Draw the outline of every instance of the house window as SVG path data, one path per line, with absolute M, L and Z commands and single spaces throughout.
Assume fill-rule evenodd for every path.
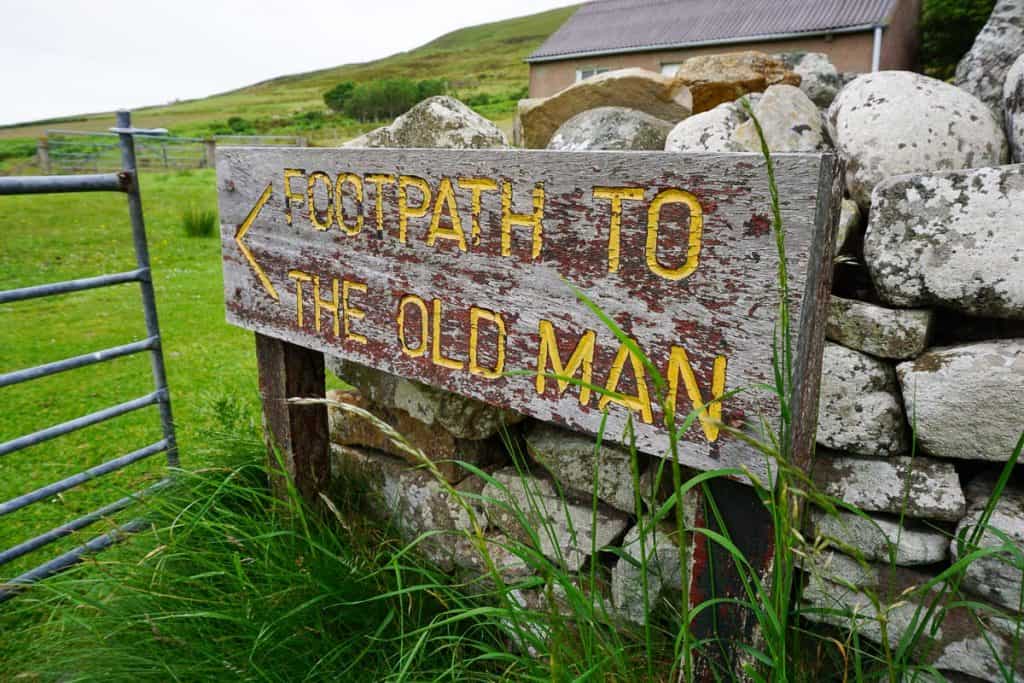
M 681 65 L 680 63 L 661 63 L 661 73 L 666 76 L 675 76 L 679 69 Z
M 597 75 L 611 71 L 612 69 L 608 67 L 588 67 L 584 68 L 576 69 L 576 82 L 579 82 Z

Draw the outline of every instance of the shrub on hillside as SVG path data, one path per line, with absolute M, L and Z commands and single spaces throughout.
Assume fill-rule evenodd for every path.
M 370 81 L 357 84 L 348 81 L 339 84 L 324 94 L 324 100 L 330 108 L 354 119 L 362 121 L 393 118 L 403 113 L 422 100 L 433 96 L 445 94 L 448 88 L 447 82 L 442 79 L 428 79 L 417 81 L 405 78 L 395 78 Z
M 352 81 L 344 81 L 339 83 L 334 87 L 326 92 L 323 96 L 324 101 L 327 107 L 333 111 L 338 112 L 342 112 L 348 99 L 352 92 L 356 87 L 356 83 Z

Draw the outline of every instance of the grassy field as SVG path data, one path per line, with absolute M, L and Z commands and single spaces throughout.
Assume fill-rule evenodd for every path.
M 501 104 L 481 107 L 481 113 L 509 127 L 515 99 L 510 96 L 527 85 L 529 67 L 522 61 L 576 9 L 572 6 L 504 21 L 464 28 L 442 36 L 418 48 L 371 62 L 345 65 L 307 73 L 284 76 L 206 98 L 134 110 L 133 121 L 137 126 L 164 127 L 178 135 L 202 134 L 215 122 L 222 122 L 232 116 L 240 116 L 258 123 L 263 132 L 307 133 L 315 144 L 332 144 L 354 136 L 368 127 L 346 119 L 330 119 L 323 127 L 302 131 L 303 124 L 294 117 L 305 112 L 326 112 L 322 94 L 342 80 L 363 81 L 386 78 L 403 77 L 412 79 L 445 78 L 453 93 L 461 97 L 482 93 L 496 96 Z M 15 139 L 23 141 L 41 136 L 47 128 L 59 127 L 103 131 L 111 125 L 113 113 L 107 112 L 0 128 L 0 141 Z
M 252 335 L 224 323 L 218 238 L 185 237 L 182 216 L 191 208 L 215 209 L 216 203 L 213 171 L 142 176 L 141 182 L 169 380 L 183 461 L 190 467 L 205 466 L 203 438 L 224 412 L 245 415 L 251 422 L 257 402 Z M 0 197 L 3 220 L 0 278 L 5 289 L 135 268 L 126 202 L 119 194 Z M 0 373 L 126 343 L 145 336 L 138 288 L 130 284 L 0 307 Z M 0 390 L 0 442 L 153 391 L 148 358 L 144 353 Z M 157 410 L 149 408 L 5 457 L 0 482 L 0 501 L 148 444 L 161 438 Z M 160 455 L 149 461 L 15 512 L 0 525 L 0 546 L 5 548 L 130 490 L 161 467 Z

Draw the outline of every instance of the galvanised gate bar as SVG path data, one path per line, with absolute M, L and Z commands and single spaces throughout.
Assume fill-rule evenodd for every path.
M 159 409 L 163 436 L 156 442 L 73 475 L 0 503 L 0 518 L 40 501 L 159 453 L 165 453 L 169 467 L 178 466 L 178 456 L 163 357 L 137 173 L 133 135 L 146 132 L 132 128 L 129 112 L 119 112 L 113 132 L 118 134 L 121 153 L 122 171 L 114 173 L 79 175 L 0 178 L 0 195 L 91 192 L 121 192 L 127 196 L 137 268 L 129 271 L 11 290 L 0 291 L 0 304 L 57 295 L 132 282 L 139 283 L 147 335 L 145 339 L 0 375 L 0 388 L 137 353 L 149 351 L 154 381 L 153 392 L 63 423 L 0 443 L 0 458 L 29 447 L 148 406 L 156 405 Z M 16 577 L 0 582 L 0 602 L 12 597 L 21 585 L 37 581 L 76 563 L 85 554 L 106 548 L 128 533 L 142 528 L 144 522 L 132 520 Z M 166 485 L 169 480 L 165 478 L 144 490 L 123 498 L 0 552 L 0 567 L 28 554 L 125 508 L 140 497 Z

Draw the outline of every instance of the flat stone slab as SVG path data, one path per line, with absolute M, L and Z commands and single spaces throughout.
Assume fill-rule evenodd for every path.
M 527 430 L 524 438 L 530 455 L 541 464 L 565 487 L 585 497 L 591 495 L 595 488 L 599 499 L 618 509 L 630 514 L 635 512 L 635 491 L 632 478 L 631 454 L 626 450 L 602 443 L 599 449 L 595 448 L 597 438 L 568 430 L 546 423 L 536 422 Z M 646 470 L 646 462 L 638 453 L 641 476 Z M 597 477 L 595 482 L 595 458 L 597 467 Z
M 620 617 L 634 624 L 643 624 L 650 614 L 654 613 L 663 601 L 676 605 L 681 602 L 682 572 L 681 560 L 688 562 L 687 552 L 681 553 L 675 538 L 663 529 L 648 529 L 641 540 L 640 526 L 635 526 L 624 538 L 620 557 L 612 571 L 611 584 L 612 604 Z M 646 606 L 644 595 L 644 572 L 646 576 Z
M 943 561 L 947 558 L 949 547 L 949 535 L 940 530 L 921 525 L 901 525 L 898 520 L 875 515 L 866 518 L 847 511 L 840 511 L 833 516 L 820 511 L 815 511 L 813 517 L 816 533 L 823 537 L 836 541 L 844 553 L 849 548 L 857 551 L 862 559 L 869 561 L 893 562 L 900 566 L 927 565 Z
M 1020 229 L 1024 206 L 1024 164 L 927 175 L 910 175 L 885 181 L 876 190 L 864 244 L 864 257 L 881 300 L 899 308 L 937 305 L 975 315 L 1005 318 L 1024 318 L 1024 230 Z
M 817 443 L 828 448 L 863 455 L 886 456 L 903 454 L 909 449 L 909 439 L 894 369 L 889 363 L 857 351 L 832 343 L 826 343 L 824 350 L 817 431 Z
M 493 474 L 495 482 L 488 482 L 482 493 L 488 520 L 494 526 L 525 543 L 532 543 L 531 532 L 537 536 L 538 550 L 548 559 L 560 563 L 569 571 L 578 571 L 590 555 L 592 547 L 605 548 L 623 535 L 628 525 L 628 516 L 604 505 L 599 505 L 595 525 L 592 516 L 592 504 L 564 499 L 550 481 L 525 474 L 521 476 L 515 468 L 506 468 Z
M 865 302 L 831 296 L 826 333 L 828 339 L 849 348 L 882 358 L 902 360 L 918 356 L 926 349 L 930 334 L 934 315 L 931 309 L 891 309 Z
M 898 514 L 902 511 L 908 517 L 950 521 L 959 521 L 966 513 L 966 503 L 957 472 L 950 463 L 923 457 L 896 457 L 885 459 L 825 454 L 819 451 L 813 466 L 813 480 L 826 494 L 834 496 L 865 511 Z
M 914 360 L 900 364 L 897 369 L 908 416 L 915 421 L 918 442 L 925 451 L 939 457 L 976 460 L 1005 461 L 1009 459 L 1024 427 L 1024 339 L 1008 339 L 933 349 Z

